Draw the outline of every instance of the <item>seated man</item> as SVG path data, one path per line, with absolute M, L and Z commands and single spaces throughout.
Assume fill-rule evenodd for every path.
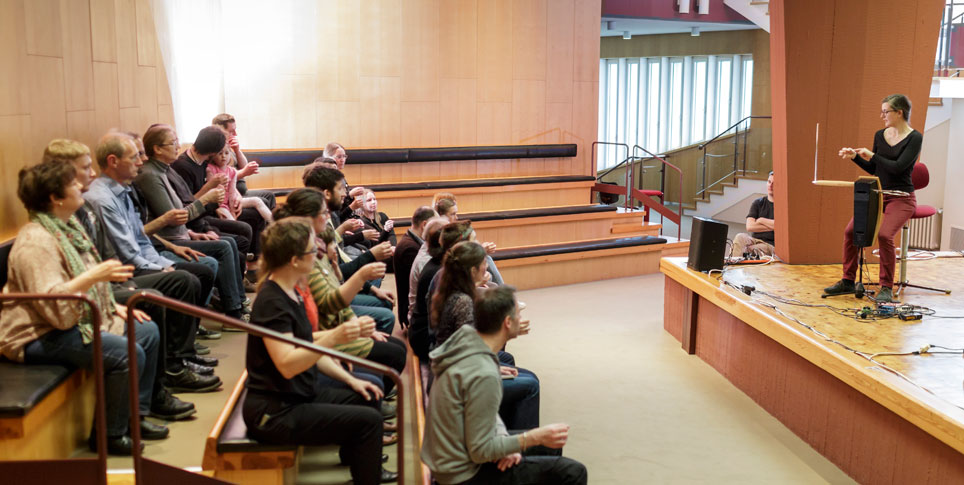
M 352 310 L 358 315 L 370 316 L 375 319 L 378 330 L 391 335 L 395 321 L 393 310 L 395 299 L 395 295 L 388 291 L 366 282 L 361 292 L 355 296 L 351 303 Z M 317 166 L 304 177 L 306 187 L 315 188 L 322 192 L 331 214 L 328 223 L 338 234 L 338 228 L 344 228 L 337 215 L 345 194 L 344 176 L 340 171 L 322 166 Z M 360 268 L 369 263 L 376 261 L 383 261 L 392 257 L 393 247 L 387 242 L 378 244 L 353 259 L 349 258 L 343 250 L 340 235 L 336 234 L 336 246 L 339 259 L 338 263 L 343 276 L 347 280 Z
M 747 255 L 751 258 L 774 255 L 774 235 L 773 174 L 771 170 L 767 180 L 767 196 L 756 199 L 752 204 L 746 220 L 746 228 L 749 233 L 739 233 L 734 238 L 730 254 L 734 258 L 741 258 Z
M 415 210 L 412 219 L 412 226 L 401 238 L 396 246 L 393 258 L 395 274 L 396 293 L 399 297 L 398 304 L 399 323 L 404 327 L 408 327 L 408 311 L 409 305 L 407 296 L 409 292 L 409 278 L 415 258 L 424 241 L 421 236 L 429 220 L 436 215 L 433 209 L 427 206 L 422 206 Z
M 90 189 L 82 196 L 99 218 L 105 236 L 123 264 L 134 265 L 134 277 L 183 269 L 197 277 L 201 286 L 201 302 L 206 301 L 214 282 L 214 271 L 207 265 L 217 265 L 217 261 L 184 247 L 174 246 L 172 250 L 184 258 L 205 259 L 206 264 L 189 262 L 175 263 L 157 252 L 147 235 L 145 227 L 134 208 L 130 183 L 136 176 L 141 163 L 136 147 L 129 135 L 121 133 L 110 133 L 101 139 L 96 149 L 97 162 L 102 174 L 90 183 Z M 179 357 L 186 358 L 196 355 L 194 344 L 196 325 L 176 341 L 167 345 L 179 349 L 173 359 L 169 359 L 165 384 L 173 391 L 205 392 L 217 389 L 222 382 L 215 376 L 202 376 L 187 367 Z
M 512 484 L 519 483 L 586 484 L 588 477 L 585 466 L 574 460 L 559 456 L 533 456 L 533 449 L 523 462 L 521 454 L 528 448 L 537 446 L 561 450 L 568 437 L 568 424 L 551 424 L 510 436 L 498 414 L 502 393 L 499 363 L 496 353 L 520 333 L 520 309 L 512 287 L 502 286 L 484 291 L 475 304 L 475 326 L 463 325 L 444 343 L 431 353 L 435 381 L 430 394 L 430 402 L 426 416 L 425 439 L 421 453 L 422 460 L 429 467 L 440 484 Z

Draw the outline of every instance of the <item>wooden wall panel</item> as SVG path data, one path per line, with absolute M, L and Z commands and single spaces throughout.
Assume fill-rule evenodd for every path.
M 44 148 L 53 138 L 70 138 L 83 142 L 93 149 L 101 136 L 112 128 L 142 132 L 153 122 L 173 123 L 173 110 L 165 69 L 160 65 L 150 0 L 0 0 L 0 100 L 0 212 L 9 215 L 0 220 L 0 241 L 13 237 L 26 219 L 26 214 L 16 196 L 17 174 L 22 167 L 39 162 Z
M 491 0 L 479 3 L 478 16 L 478 76 L 479 102 L 512 102 L 512 67 L 513 55 L 512 22 L 512 3 L 506 0 Z
M 512 79 L 517 80 L 546 80 L 547 38 L 547 0 L 515 0 L 512 4 L 512 33 L 511 38 L 513 43 L 512 54 Z
M 440 3 L 439 56 L 441 77 L 448 78 L 475 79 L 477 75 L 478 43 L 477 0 L 445 0 Z

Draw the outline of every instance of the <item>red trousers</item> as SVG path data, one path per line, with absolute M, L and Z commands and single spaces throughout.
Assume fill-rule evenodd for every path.
M 896 234 L 915 212 L 916 204 L 916 197 L 913 193 L 906 197 L 883 195 L 883 214 L 877 239 L 880 263 L 879 280 L 881 287 L 892 288 L 894 278 L 896 262 L 896 255 L 894 241 Z M 844 279 L 856 280 L 859 260 L 859 249 L 853 245 L 853 230 L 854 222 L 852 218 L 846 228 L 843 249 L 843 259 Z

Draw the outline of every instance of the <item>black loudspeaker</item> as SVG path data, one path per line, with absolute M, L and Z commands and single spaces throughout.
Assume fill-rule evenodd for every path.
M 728 226 L 724 223 L 694 216 L 692 223 L 691 237 L 687 266 L 696 271 L 723 270 L 724 256 L 728 231 Z
M 853 242 L 854 246 L 861 248 L 872 246 L 875 242 L 878 224 L 879 206 L 881 197 L 878 192 L 879 184 L 874 178 L 866 180 L 862 177 L 854 183 L 854 213 Z

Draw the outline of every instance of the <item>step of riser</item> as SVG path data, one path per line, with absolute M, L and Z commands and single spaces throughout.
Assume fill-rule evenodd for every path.
M 427 162 L 347 165 L 343 171 L 349 183 L 354 186 L 363 186 L 367 184 L 407 183 L 445 180 L 568 175 L 579 174 L 578 167 L 568 160 L 562 159 L 528 159 L 524 160 L 504 160 Z M 266 167 L 259 169 L 259 173 L 249 177 L 247 181 L 249 188 L 298 187 L 302 185 L 302 175 L 305 167 Z
M 438 190 L 456 194 L 459 213 L 479 212 L 561 206 L 578 205 L 590 203 L 590 189 L 584 184 L 577 183 L 546 187 L 553 184 L 539 184 L 468 189 Z M 379 211 L 385 212 L 390 217 L 411 217 L 415 209 L 421 206 L 430 204 L 435 191 L 411 191 L 385 192 L 377 194 L 379 202 Z

